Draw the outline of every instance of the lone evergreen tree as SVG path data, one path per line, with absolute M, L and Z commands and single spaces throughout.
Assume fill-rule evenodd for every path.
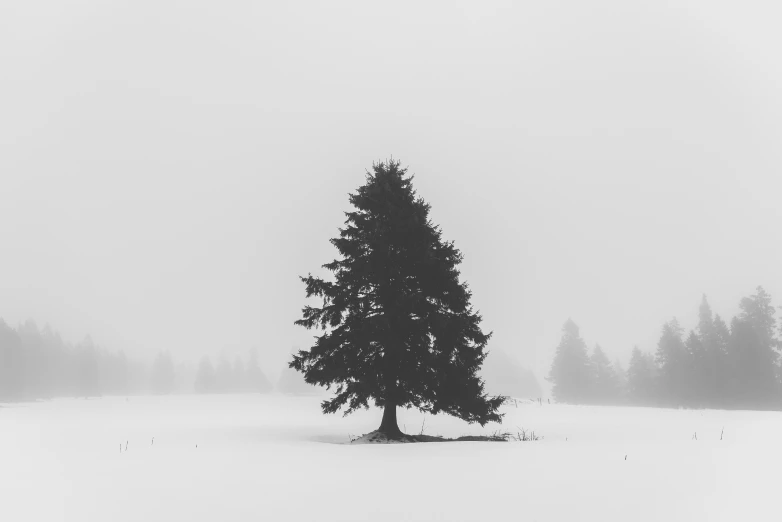
M 322 297 L 322 307 L 305 306 L 296 325 L 324 330 L 310 350 L 300 350 L 288 366 L 303 373 L 306 383 L 336 387 L 335 396 L 322 402 L 323 413 L 333 413 L 344 407 L 346 415 L 361 407 L 368 408 L 370 401 L 384 410 L 379 431 L 391 439 L 403 437 L 397 422 L 397 407 L 414 407 L 431 414 L 442 412 L 482 425 L 502 419 L 498 409 L 505 397 L 489 397 L 477 372 L 487 354 L 485 348 L 491 334 L 484 334 L 480 327 L 481 317 L 470 306 L 471 293 L 465 283 L 460 282 L 457 268 L 463 256 L 452 242 L 443 241 L 441 230 L 429 220 L 430 206 L 413 191 L 412 179 L 398 161 L 391 160 L 373 165 L 373 172 L 367 172 L 366 183 L 349 197 L 354 210 L 346 213 L 347 219 L 338 237 L 330 240 L 342 257 L 322 266 L 334 274 L 333 282 L 309 275 L 300 279 L 305 283 L 307 297 Z

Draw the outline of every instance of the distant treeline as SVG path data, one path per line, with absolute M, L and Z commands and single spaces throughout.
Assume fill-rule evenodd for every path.
M 216 367 L 212 365 L 210 360 L 207 356 L 201 359 L 194 383 L 194 390 L 199 393 L 257 392 L 265 393 L 271 391 L 273 387 L 259 366 L 255 352 L 251 351 L 249 361 L 245 364 L 238 356 L 232 365 L 223 357 Z
M 770 296 L 761 286 L 754 295 L 741 299 L 740 312 L 728 325 L 719 315 L 714 315 L 705 297 L 700 302 L 698 326 L 687 334 L 675 318 L 663 326 L 655 354 L 644 352 L 635 347 L 626 373 L 619 364 L 612 364 L 598 345 L 589 353 L 574 321 L 567 320 L 548 378 L 553 384 L 553 396 L 559 402 L 575 404 L 623 404 L 671 407 L 753 409 L 782 409 L 782 373 L 779 355 L 780 342 L 778 338 L 774 307 Z
M 207 358 L 203 359 L 197 371 L 186 363 L 175 364 L 169 352 L 161 352 L 150 365 L 128 358 L 122 351 L 112 352 L 95 345 L 90 337 L 74 345 L 63 341 L 60 335 L 47 326 L 40 330 L 34 321 L 29 320 L 15 329 L 0 319 L 0 401 L 28 400 L 57 397 L 88 397 L 108 395 L 187 393 L 195 391 L 208 393 L 251 391 L 265 392 L 271 390 L 271 385 L 259 367 L 255 352 L 251 350 L 246 363 L 238 356 L 232 365 L 223 357 L 215 370 Z

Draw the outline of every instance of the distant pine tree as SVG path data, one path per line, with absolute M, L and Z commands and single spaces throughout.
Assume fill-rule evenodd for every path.
M 215 382 L 214 391 L 220 393 L 227 393 L 232 391 L 234 372 L 227 356 L 224 353 L 220 358 L 220 360 L 215 370 Z
M 175 384 L 175 370 L 173 361 L 169 352 L 159 352 L 153 364 L 151 378 L 152 391 L 157 394 L 168 394 L 173 391 Z
M 699 318 L 697 330 L 698 337 L 703 348 L 702 389 L 706 406 L 717 407 L 723 405 L 726 397 L 727 373 L 726 348 L 729 335 L 727 327 L 719 317 L 714 315 L 704 294 L 699 310 Z
M 67 343 L 47 324 L 40 330 L 34 320 L 27 320 L 14 331 L 0 318 L 0 400 L 23 400 L 69 396 L 83 397 L 110 394 L 126 394 L 130 391 L 139 391 L 148 389 L 149 381 L 145 366 L 135 361 L 131 363 L 122 353 L 111 353 L 97 346 L 89 335 L 75 346 Z
M 775 336 L 776 325 L 775 310 L 771 303 L 771 298 L 762 287 L 758 287 L 755 295 L 742 299 L 740 304 L 741 312 L 731 323 L 730 339 L 728 343 L 728 361 L 732 370 L 731 395 L 735 406 L 746 407 L 767 407 L 779 405 L 778 393 L 779 387 L 777 362 L 779 358 L 778 350 L 778 341 Z
M 760 285 L 756 290 L 756 294 L 742 299 L 740 303 L 740 307 L 741 311 L 738 319 L 747 323 L 752 327 L 758 337 L 765 356 L 769 358 L 772 362 L 776 362 L 778 355 L 777 350 L 779 344 L 775 336 L 776 324 L 776 320 L 774 316 L 776 311 L 771 302 L 771 297 Z
M 17 332 L 0 319 L 0 400 L 18 399 L 22 394 L 23 376 L 20 370 L 23 365 L 23 359 L 22 340 Z
M 708 355 L 706 349 L 699 336 L 693 331 L 691 331 L 685 342 L 685 348 L 686 354 L 685 361 L 686 383 L 683 389 L 683 395 L 682 402 L 690 406 L 699 407 L 706 407 L 709 403 L 709 396 L 710 392 L 708 379 L 709 361 Z
M 486 388 L 490 394 L 502 395 L 517 398 L 536 398 L 541 397 L 541 388 L 534 373 L 520 364 L 510 355 L 501 349 L 493 349 L 489 354 L 480 370 L 486 382 Z
M 459 281 L 458 265 L 462 262 L 462 253 L 450 242 L 443 241 L 441 231 L 429 218 L 430 206 L 414 192 L 412 182 L 397 160 L 374 164 L 373 171 L 367 174 L 366 181 L 349 199 L 355 210 L 346 213 L 346 225 L 332 242 L 342 257 L 323 266 L 335 275 L 333 283 L 311 275 L 302 279 L 306 286 L 307 297 L 323 298 L 321 307 L 306 306 L 297 324 L 308 328 L 321 327 L 324 332 L 310 349 L 294 356 L 289 366 L 303 373 L 307 383 L 336 387 L 334 398 L 322 402 L 323 413 L 333 413 L 345 407 L 347 414 L 372 402 L 385 410 L 379 431 L 391 437 L 401 437 L 396 415 L 397 407 L 414 407 L 431 414 L 442 412 L 481 425 L 502 418 L 497 411 L 505 398 L 487 396 L 477 373 L 487 353 L 486 346 L 490 336 L 480 329 L 481 318 L 470 306 L 471 294 L 466 284 Z
M 289 395 L 314 395 L 319 393 L 319 388 L 306 382 L 305 376 L 288 366 L 285 366 L 282 370 L 276 383 L 275 388 L 280 392 Z M 294 347 L 293 354 L 298 353 L 299 349 Z
M 656 361 L 659 368 L 659 386 L 662 400 L 668 405 L 683 405 L 687 400 L 689 361 L 689 356 L 682 338 L 684 331 L 675 318 L 663 326 L 656 354 Z
M 600 346 L 596 345 L 590 359 L 591 366 L 593 374 L 593 378 L 591 397 L 592 401 L 597 404 L 615 404 L 618 400 L 619 393 L 618 378 L 616 373 L 610 361 Z
M 717 379 L 716 388 L 717 392 L 718 404 L 722 407 L 727 404 L 728 396 L 730 390 L 732 371 L 728 351 L 728 347 L 730 340 L 730 331 L 728 326 L 718 314 L 714 314 L 713 331 L 715 345 L 714 350 L 717 363 L 717 370 L 716 368 Z
M 236 355 L 234 359 L 232 370 L 232 376 L 231 381 L 232 385 L 231 390 L 239 392 L 246 391 L 247 387 L 246 378 L 246 371 L 245 366 L 240 356 Z
M 568 319 L 563 326 L 561 342 L 556 349 L 555 356 L 547 380 L 553 383 L 552 394 L 557 402 L 576 404 L 588 402 L 591 396 L 594 383 L 592 368 L 585 343 L 580 336 L 578 327 L 572 320 Z
M 655 375 L 656 371 L 654 359 L 650 354 L 644 354 L 636 345 L 633 349 L 627 372 L 627 391 L 628 401 L 633 404 L 646 405 L 651 405 L 655 403 L 656 390 L 655 381 Z
M 194 383 L 194 388 L 197 393 L 215 393 L 215 379 L 216 381 L 215 370 L 209 358 L 204 356 L 200 361 L 199 365 Z
M 260 367 L 258 361 L 257 351 L 253 348 L 251 349 L 245 372 L 246 372 L 245 381 L 247 386 L 250 391 L 262 393 L 269 393 L 273 388 L 271 383 Z
M 619 359 L 615 359 L 613 366 L 616 375 L 617 383 L 617 403 L 623 403 L 627 401 L 627 383 L 628 379 L 627 372 L 624 368 Z
M 77 381 L 79 394 L 86 397 L 100 395 L 100 376 L 98 364 L 98 356 L 96 348 L 90 336 L 87 336 L 77 348 L 78 366 L 78 374 Z

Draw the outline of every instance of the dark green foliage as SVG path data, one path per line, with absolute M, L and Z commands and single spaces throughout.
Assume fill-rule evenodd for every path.
M 322 298 L 322 306 L 306 306 L 297 325 L 324 330 L 311 348 L 295 354 L 289 366 L 304 374 L 306 382 L 336 388 L 334 397 L 321 403 L 324 413 L 332 413 L 344 408 L 346 414 L 370 405 L 414 407 L 432 414 L 443 412 L 471 422 L 484 423 L 501 420 L 497 410 L 504 398 L 486 396 L 482 382 L 476 374 L 486 355 L 486 346 L 490 336 L 480 330 L 481 317 L 470 306 L 471 294 L 466 284 L 460 282 L 457 268 L 463 256 L 452 242 L 443 241 L 441 230 L 429 220 L 430 206 L 414 192 L 411 181 L 397 160 L 375 164 L 365 183 L 349 198 L 354 210 L 346 213 L 347 219 L 337 238 L 330 240 L 342 257 L 323 266 L 333 274 L 333 282 L 312 276 L 303 277 L 307 297 Z
M 588 402 L 592 392 L 594 380 L 591 363 L 587 351 L 586 343 L 580 338 L 578 326 L 572 320 L 568 319 L 563 326 L 561 341 L 557 348 L 548 379 L 553 384 L 552 395 L 558 402 L 569 403 L 581 403 Z

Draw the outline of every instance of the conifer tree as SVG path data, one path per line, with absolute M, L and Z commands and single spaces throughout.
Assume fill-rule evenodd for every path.
M 16 369 L 21 368 L 23 359 L 22 343 L 21 339 L 16 331 L 6 324 L 4 320 L 0 319 L 0 401 L 19 398 L 22 381 L 22 373 Z
M 703 366 L 701 370 L 702 390 L 705 405 L 714 407 L 722 404 L 725 397 L 725 387 L 727 378 L 726 371 L 726 359 L 725 344 L 729 335 L 727 327 L 718 316 L 714 316 L 704 294 L 699 310 L 699 318 L 697 330 L 698 338 L 703 349 Z
M 730 339 L 730 331 L 728 326 L 724 320 L 717 314 L 715 314 L 713 326 L 714 330 L 714 342 L 717 344 L 715 349 L 717 360 L 717 380 L 716 385 L 718 401 L 719 405 L 724 406 L 728 396 L 732 371 L 729 362 L 728 346 Z
M 396 415 L 397 407 L 413 407 L 432 414 L 443 412 L 480 425 L 502 418 L 497 411 L 505 398 L 488 396 L 477 373 L 487 353 L 485 349 L 490 336 L 480 329 L 481 318 L 470 306 L 471 293 L 465 283 L 460 282 L 458 268 L 463 256 L 453 243 L 442 240 L 441 230 L 429 218 L 430 206 L 413 191 L 412 179 L 398 161 L 391 160 L 373 165 L 373 171 L 367 173 L 366 183 L 349 197 L 354 210 L 346 213 L 347 219 L 337 238 L 331 240 L 341 257 L 323 266 L 333 274 L 335 280 L 329 281 L 311 275 L 301 278 L 306 286 L 306 296 L 322 298 L 322 306 L 306 306 L 297 325 L 324 330 L 312 347 L 295 355 L 289 366 L 303 373 L 306 383 L 336 387 L 334 397 L 321 403 L 324 413 L 332 413 L 344 408 L 346 415 L 361 407 L 368 408 L 371 402 L 384 409 L 379 431 L 392 438 L 401 437 Z
M 729 348 L 729 360 L 732 371 L 730 387 L 731 406 L 736 407 L 746 407 L 757 403 L 762 396 L 767 395 L 768 390 L 762 390 L 768 386 L 770 373 L 763 362 L 761 351 L 762 342 L 757 332 L 748 321 L 736 317 L 731 321 Z
M 688 366 L 688 354 L 682 336 L 684 331 L 675 318 L 663 326 L 656 354 L 656 361 L 659 367 L 659 385 L 664 401 L 674 405 L 681 405 L 685 400 L 687 386 Z
M 618 380 L 617 375 L 610 361 L 600 346 L 596 345 L 590 359 L 593 375 L 592 401 L 598 404 L 608 404 L 617 402 L 618 390 Z
M 237 391 L 245 391 L 247 386 L 245 366 L 240 356 L 236 355 L 234 359 L 231 383 L 232 390 Z
M 151 378 L 152 391 L 157 394 L 167 394 L 173 391 L 175 383 L 175 370 L 173 360 L 169 352 L 159 352 L 153 364 Z
M 215 391 L 215 370 L 208 356 L 204 356 L 200 361 L 196 376 L 194 383 L 194 388 L 197 393 L 211 393 Z
M 257 351 L 255 348 L 251 348 L 248 363 L 246 369 L 246 375 L 245 380 L 249 389 L 252 391 L 263 393 L 267 393 L 271 391 L 273 387 L 271 383 L 259 366 Z
M 80 394 L 84 396 L 96 396 L 100 394 L 100 377 L 97 359 L 97 350 L 89 334 L 77 348 L 78 354 L 78 386 Z
M 655 403 L 655 365 L 653 357 L 649 354 L 644 354 L 636 345 L 633 349 L 627 373 L 627 386 L 628 400 L 634 404 L 649 405 Z
M 752 326 L 758 336 L 764 350 L 766 356 L 776 361 L 777 355 L 778 342 L 775 337 L 776 321 L 774 316 L 776 311 L 771 303 L 771 297 L 760 285 L 756 290 L 756 294 L 752 296 L 743 298 L 740 303 L 741 312 L 738 318 L 742 321 L 746 322 Z
M 215 369 L 215 390 L 219 393 L 230 393 L 233 382 L 233 369 L 227 356 L 224 352 L 221 356 L 218 364 Z
M 700 338 L 694 331 L 691 331 L 685 342 L 685 362 L 686 382 L 682 391 L 684 396 L 680 399 L 689 406 L 704 407 L 708 404 L 709 387 L 707 371 L 708 371 L 708 361 L 705 347 Z
M 762 287 L 758 287 L 755 295 L 742 299 L 740 303 L 741 313 L 732 321 L 728 350 L 729 360 L 733 374 L 731 393 L 737 405 L 742 406 L 769 405 L 777 400 L 778 380 L 777 362 L 779 357 L 777 352 L 778 342 L 775 336 L 776 322 L 774 315 L 776 311 L 771 304 L 771 297 Z
M 594 381 L 591 364 L 589 358 L 586 345 L 579 333 L 579 327 L 569 318 L 562 327 L 562 339 L 556 349 L 555 355 L 547 380 L 553 383 L 552 396 L 559 402 L 576 404 L 588 401 L 591 394 Z
M 613 361 L 613 366 L 617 381 L 617 390 L 616 401 L 619 403 L 623 403 L 628 400 L 627 394 L 628 377 L 627 372 L 619 359 L 618 358 Z

